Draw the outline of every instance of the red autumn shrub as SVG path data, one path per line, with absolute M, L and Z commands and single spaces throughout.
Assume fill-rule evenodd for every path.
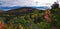
M 4 23 L 0 21 L 0 29 L 4 29 Z

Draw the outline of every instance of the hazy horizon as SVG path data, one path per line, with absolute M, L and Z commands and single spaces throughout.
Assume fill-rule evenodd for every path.
M 4 8 L 5 6 L 6 8 L 11 7 L 19 6 L 26 7 L 24 6 L 29 7 L 35 6 L 36 7 L 45 6 L 43 7 L 47 6 L 51 6 L 55 1 L 56 3 L 56 0 L 0 0 L 0 9 Z M 6 10 L 5 8 L 4 10 Z M 8 8 L 8 10 L 9 10 L 9 9 Z

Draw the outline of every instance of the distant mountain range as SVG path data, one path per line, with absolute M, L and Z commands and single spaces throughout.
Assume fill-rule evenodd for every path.
M 0 5 L 0 10 L 6 11 L 16 9 L 23 7 L 21 6 L 12 6 L 14 7 L 5 6 L 1 7 Z M 44 10 L 49 9 L 51 8 L 48 6 L 41 6 L 35 7 L 37 6 L 31 6 L 32 8 L 36 8 L 40 10 Z M 23 6 L 26 7 L 31 7 L 29 6 Z
M 23 14 L 30 13 L 35 10 L 37 10 L 37 9 L 30 7 L 21 7 L 21 8 L 9 10 L 7 11 L 0 11 L 0 15 L 5 14 Z

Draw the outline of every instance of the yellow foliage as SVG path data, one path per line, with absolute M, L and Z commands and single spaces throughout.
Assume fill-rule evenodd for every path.
M 25 28 L 21 25 L 19 25 L 19 29 L 23 29 Z
M 37 14 L 33 14 L 32 17 L 33 18 L 37 17 L 39 15 Z

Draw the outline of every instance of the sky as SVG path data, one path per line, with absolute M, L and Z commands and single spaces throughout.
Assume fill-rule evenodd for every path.
M 53 4 L 56 0 L 0 0 L 0 6 L 12 6 L 10 7 L 15 6 L 49 6 Z
M 41 7 L 41 6 L 45 8 L 46 6 L 49 8 L 51 8 L 51 5 L 55 2 L 57 1 L 55 0 L 0 0 L 0 10 L 5 10 L 3 11 L 11 10 L 12 9 L 16 7 L 14 6 L 18 7 L 17 6 L 25 7 L 23 6 L 32 7 L 34 7 L 32 6 L 37 7 Z M 12 6 L 13 8 L 11 8 Z M 37 8 L 39 9 L 41 8 Z M 60 2 L 59 1 L 59 3 L 60 3 Z M 48 6 L 49 6 L 50 7 L 48 7 Z M 44 8 L 42 8 L 42 9 L 43 9 Z

